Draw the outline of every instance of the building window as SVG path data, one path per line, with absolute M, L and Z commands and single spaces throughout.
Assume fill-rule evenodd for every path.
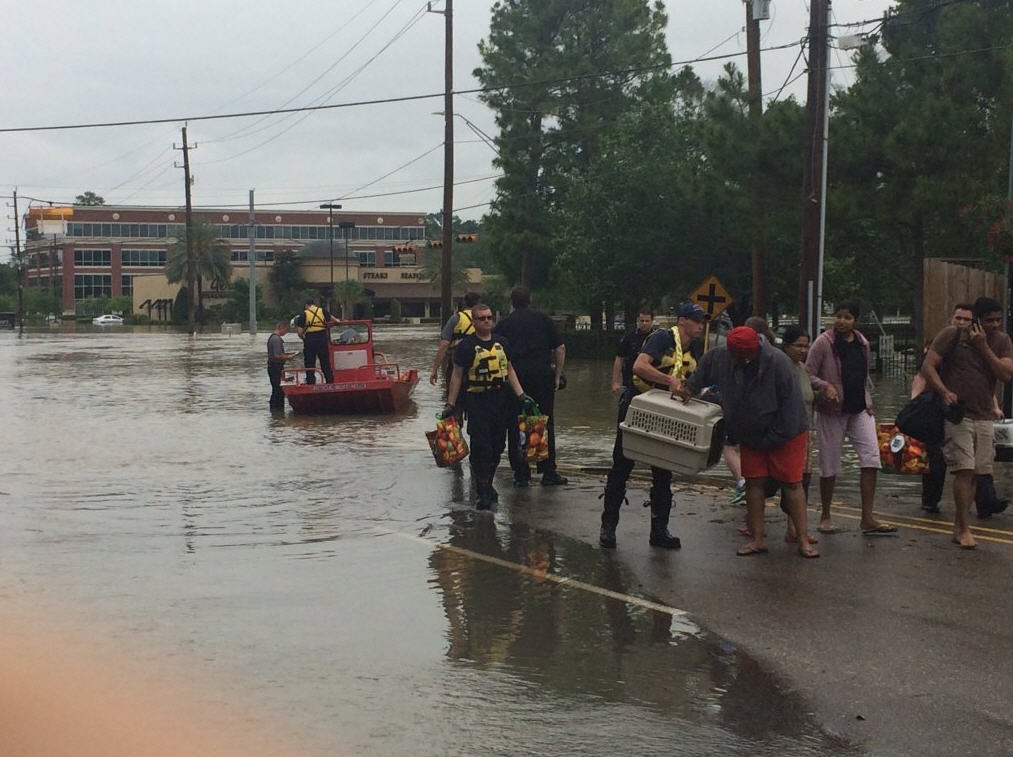
M 125 296 L 132 296 L 133 292 L 133 284 L 132 286 L 133 276 L 129 275 L 121 275 L 121 293 Z
M 166 250 L 144 249 L 124 249 L 121 251 L 122 265 L 125 267 L 164 267 L 166 263 Z
M 107 249 L 75 249 L 74 254 L 74 259 L 75 267 L 111 267 L 111 250 Z
M 360 251 L 358 254 L 360 266 L 367 267 L 375 267 L 376 263 L 375 256 L 375 251 Z
M 75 274 L 74 281 L 75 300 L 80 300 L 92 297 L 110 297 L 112 292 L 111 275 L 99 274 Z

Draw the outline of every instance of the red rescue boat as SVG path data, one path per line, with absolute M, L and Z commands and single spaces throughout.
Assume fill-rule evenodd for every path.
M 395 412 L 406 406 L 419 380 L 418 372 L 414 369 L 401 370 L 397 364 L 389 361 L 384 354 L 374 351 L 372 321 L 366 320 L 342 321 L 328 329 L 329 358 L 333 374 L 333 383 L 325 383 L 322 371 L 318 368 L 285 368 L 282 378 L 282 389 L 295 413 L 345 413 L 362 414 Z M 314 375 L 315 383 L 307 383 L 309 373 Z

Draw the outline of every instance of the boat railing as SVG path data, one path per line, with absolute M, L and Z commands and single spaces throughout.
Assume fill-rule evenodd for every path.
M 315 379 L 315 383 L 325 383 L 324 375 L 319 368 L 284 368 L 282 376 L 282 384 L 291 385 L 302 385 L 311 383 L 307 379 L 308 375 L 312 372 Z
M 392 377 L 396 379 L 400 379 L 400 371 L 397 363 L 383 362 L 381 363 L 374 363 L 372 366 L 374 375 L 378 377 Z

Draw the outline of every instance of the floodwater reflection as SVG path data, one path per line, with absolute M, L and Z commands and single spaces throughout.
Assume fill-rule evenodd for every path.
M 475 696 L 496 707 L 497 719 L 518 727 L 511 740 L 518 753 L 534 753 L 551 736 L 553 745 L 568 744 L 567 752 L 603 753 L 619 744 L 645 753 L 814 755 L 853 753 L 850 747 L 820 730 L 807 715 L 804 703 L 745 653 L 701 630 L 680 611 L 666 612 L 583 588 L 545 578 L 579 574 L 582 582 L 627 597 L 630 581 L 614 555 L 516 523 L 500 524 L 488 516 L 460 510 L 452 512 L 449 540 L 431 553 L 430 564 L 448 622 L 446 657 L 467 669 L 484 671 L 492 677 Z

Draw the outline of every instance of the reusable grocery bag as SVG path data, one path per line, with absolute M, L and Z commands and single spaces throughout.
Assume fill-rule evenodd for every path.
M 894 424 L 880 423 L 877 427 L 881 464 L 882 470 L 886 473 L 921 475 L 929 471 L 928 455 L 924 443 L 899 431 Z
M 519 452 L 527 462 L 536 462 L 548 459 L 549 455 L 548 424 L 549 416 L 542 414 L 537 404 L 529 397 L 522 401 L 521 413 L 517 419 L 519 439 Z
M 438 419 L 436 429 L 432 431 L 427 431 L 426 436 L 438 467 L 449 467 L 468 457 L 469 450 L 456 417 L 452 416 L 446 419 Z

